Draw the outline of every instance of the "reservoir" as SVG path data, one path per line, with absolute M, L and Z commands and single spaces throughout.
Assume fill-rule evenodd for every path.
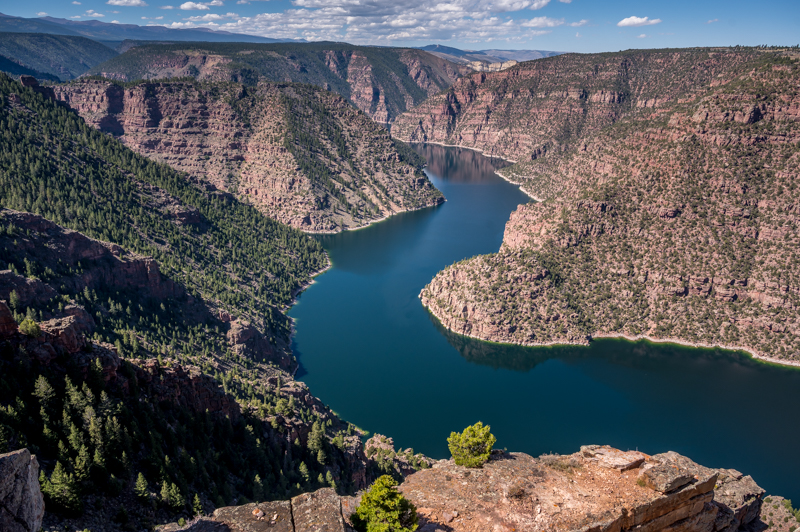
M 419 144 L 414 148 L 428 159 L 428 177 L 448 200 L 444 205 L 399 215 L 362 230 L 319 237 L 334 265 L 300 296 L 289 314 L 297 321 L 293 347 L 301 366 L 297 377 L 344 419 L 368 431 L 393 437 L 398 448 L 411 448 L 434 458 L 449 458 L 446 437 L 479 420 L 491 425 L 498 447 L 531 454 L 576 452 L 582 444 L 602 444 L 654 454 L 673 449 L 705 466 L 732 468 L 752 476 L 768 493 L 800 501 L 800 422 L 800 371 L 758 363 L 742 353 L 618 340 L 596 340 L 588 347 L 522 347 L 487 343 L 449 333 L 422 307 L 418 292 L 443 268 L 464 258 L 498 251 L 509 214 L 528 197 L 492 172 L 504 163 L 464 149 Z

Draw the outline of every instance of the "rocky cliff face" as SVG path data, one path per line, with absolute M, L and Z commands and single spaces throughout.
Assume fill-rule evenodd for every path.
M 39 467 L 36 457 L 31 455 L 27 449 L 23 449 L 0 455 L 0 530 L 7 532 L 39 532 L 44 514 L 44 502 L 38 480 Z
M 519 453 L 496 452 L 482 469 L 469 469 L 455 465 L 449 460 L 440 461 L 432 468 L 409 475 L 399 489 L 417 508 L 421 532 L 444 530 L 453 532 L 514 531 L 565 531 L 732 532 L 740 530 L 768 530 L 760 518 L 764 492 L 751 478 L 733 470 L 715 470 L 703 467 L 674 452 L 651 456 L 638 452 L 625 452 L 605 446 L 586 446 L 572 456 L 547 455 L 537 458 Z M 314 530 L 351 531 L 349 518 L 359 503 L 359 497 L 339 497 L 329 488 L 286 501 L 259 503 L 221 509 L 188 525 L 187 530 L 204 531 L 226 526 L 238 530 L 275 530 L 301 532 Z M 163 532 L 180 530 L 175 524 L 160 528 Z
M 638 109 L 656 109 L 697 93 L 713 82 L 717 84 L 730 78 L 735 68 L 753 58 L 753 52 L 707 51 L 686 50 L 665 52 L 641 51 L 586 55 L 568 54 L 522 63 L 501 72 L 480 72 L 459 79 L 451 87 L 398 117 L 391 130 L 395 137 L 407 141 L 440 143 L 465 146 L 516 161 L 536 159 L 549 151 L 560 151 L 574 139 L 612 124 L 628 113 Z
M 585 134 L 555 150 L 543 150 L 500 172 L 546 202 L 520 206 L 508 222 L 501 252 L 459 263 L 441 272 L 421 294 L 422 302 L 451 330 L 485 339 L 524 344 L 585 343 L 595 336 L 645 336 L 702 345 L 719 345 L 746 349 L 758 355 L 790 363 L 800 361 L 800 324 L 794 311 L 800 303 L 800 272 L 795 250 L 800 237 L 796 231 L 797 180 L 800 104 L 796 92 L 800 71 L 796 59 L 769 54 L 752 57 L 749 51 L 715 74 L 709 85 L 684 85 L 677 100 L 665 91 L 653 108 L 636 99 L 610 128 Z M 709 52 L 709 62 L 718 58 Z
M 55 87 L 57 98 L 69 104 L 92 126 L 117 136 L 130 148 L 248 201 L 272 218 L 296 228 L 313 232 L 333 232 L 361 226 L 394 213 L 434 205 L 444 200 L 420 170 L 421 162 L 405 147 L 393 141 L 386 132 L 336 94 L 304 86 L 263 83 L 255 87 L 228 84 L 172 83 L 143 83 L 127 88 L 103 81 L 83 81 Z M 176 220 L 185 224 L 198 223 L 196 212 L 175 211 Z
M 315 85 L 338 93 L 377 122 L 388 123 L 403 112 L 450 85 L 461 75 L 471 70 L 423 51 L 414 49 L 358 47 L 344 44 L 297 44 L 193 43 L 191 48 L 181 45 L 143 45 L 130 49 L 120 56 L 95 67 L 89 73 L 123 81 L 177 77 L 191 77 L 205 81 L 234 81 L 252 85 L 262 80 L 277 82 L 296 82 Z

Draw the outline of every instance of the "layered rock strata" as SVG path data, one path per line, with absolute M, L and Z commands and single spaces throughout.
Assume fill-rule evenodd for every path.
M 549 151 L 560 151 L 574 139 L 612 124 L 628 113 L 643 109 L 654 110 L 701 92 L 710 85 L 730 81 L 735 68 L 752 60 L 758 53 L 743 51 L 690 49 L 686 50 L 654 51 L 650 50 L 600 54 L 566 54 L 521 63 L 500 72 L 481 72 L 460 78 L 449 88 L 398 117 L 391 128 L 395 138 L 415 142 L 432 142 L 469 147 L 516 161 L 536 159 Z
M 449 330 L 483 339 L 529 345 L 556 343 L 586 343 L 594 337 L 611 336 L 676 341 L 693 345 L 745 349 L 758 356 L 790 364 L 800 362 L 800 322 L 795 311 L 800 303 L 800 263 L 797 258 L 798 187 L 800 102 L 796 89 L 800 75 L 798 60 L 780 55 L 707 51 L 704 58 L 714 76 L 707 84 L 691 84 L 680 69 L 673 75 L 684 82 L 665 84 L 657 105 L 639 105 L 643 100 L 630 100 L 628 109 L 609 128 L 588 133 L 557 150 L 539 151 L 501 172 L 545 202 L 520 206 L 507 223 L 500 253 L 470 259 L 443 270 L 420 294 L 423 303 Z M 656 52 L 655 58 L 674 57 Z
M 232 81 L 255 85 L 258 81 L 291 82 L 310 84 L 338 93 L 377 122 L 388 123 L 400 114 L 449 86 L 461 75 L 470 72 L 468 68 L 417 49 L 360 47 L 346 44 L 295 44 L 193 43 L 191 47 L 181 44 L 145 44 L 128 49 L 120 56 L 97 66 L 88 73 L 122 81 L 192 77 L 204 81 Z
M 398 212 L 439 204 L 444 199 L 421 171 L 423 162 L 406 147 L 392 140 L 387 132 L 336 94 L 306 86 L 266 83 L 253 87 L 235 84 L 167 83 L 142 83 L 126 88 L 104 81 L 82 81 L 55 87 L 56 97 L 80 113 L 86 122 L 101 130 L 118 136 L 124 144 L 141 154 L 164 163 L 218 189 L 234 193 L 274 219 L 308 232 L 333 232 L 360 227 Z M 185 224 L 197 223 L 197 212 L 175 211 L 176 220 Z
M 572 456 L 547 455 L 537 458 L 519 453 L 495 452 L 484 468 L 472 469 L 457 466 L 450 460 L 438 461 L 433 468 L 410 474 L 398 488 L 417 508 L 421 532 L 444 530 L 452 532 L 524 531 L 641 532 L 727 532 L 764 528 L 759 520 L 764 492 L 751 478 L 733 470 L 715 470 L 703 467 L 674 452 L 651 456 L 638 452 L 625 452 L 605 446 L 586 446 Z M 360 497 L 341 497 L 328 488 L 287 501 L 256 503 L 238 507 L 219 508 L 211 515 L 189 524 L 187 529 L 195 531 L 214 530 L 218 527 L 252 531 L 280 530 L 288 532 L 325 531 L 351 531 L 350 516 L 360 502 Z M 180 530 L 175 524 L 160 528 L 164 532 Z

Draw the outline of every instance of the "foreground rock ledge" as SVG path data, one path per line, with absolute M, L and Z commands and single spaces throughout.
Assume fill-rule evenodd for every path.
M 399 489 L 417 506 L 421 532 L 509 532 L 513 531 L 636 532 L 728 532 L 757 529 L 764 492 L 751 478 L 733 470 L 705 468 L 674 452 L 651 456 L 635 451 L 622 451 L 606 446 L 591 445 L 572 455 L 547 455 L 537 458 L 521 453 L 496 452 L 481 470 L 457 466 L 450 460 L 439 461 L 433 467 L 408 476 Z M 328 488 L 287 501 L 258 503 L 217 509 L 212 516 L 199 519 L 182 527 L 172 524 L 161 527 L 162 532 L 182 530 L 203 531 L 350 532 L 349 519 L 359 501 L 359 497 L 342 497 Z
M 0 454 L 0 532 L 39 532 L 44 514 L 44 503 L 38 480 L 39 467 L 36 457 L 31 455 L 27 449 L 23 449 L 5 454 Z

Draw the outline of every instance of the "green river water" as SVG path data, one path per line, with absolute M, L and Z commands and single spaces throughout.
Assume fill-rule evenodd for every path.
M 438 207 L 402 214 L 362 230 L 319 237 L 334 265 L 302 294 L 289 314 L 297 321 L 293 347 L 302 367 L 297 377 L 343 418 L 364 429 L 393 437 L 396 444 L 438 458 L 449 457 L 445 440 L 451 432 L 480 420 L 490 424 L 501 448 L 537 455 L 548 452 L 573 453 L 582 445 L 597 443 L 654 454 L 672 449 L 706 466 L 733 468 L 750 475 L 770 493 L 800 500 L 800 424 L 796 418 L 800 401 L 800 370 L 775 367 L 754 361 L 742 353 L 618 340 L 596 340 L 590 346 L 529 348 L 481 342 L 447 332 L 422 306 L 417 295 L 439 270 L 463 258 L 498 251 L 509 214 L 528 197 L 492 172 L 503 163 L 468 150 L 428 145 L 414 147 L 428 159 L 427 175 L 449 201 Z

